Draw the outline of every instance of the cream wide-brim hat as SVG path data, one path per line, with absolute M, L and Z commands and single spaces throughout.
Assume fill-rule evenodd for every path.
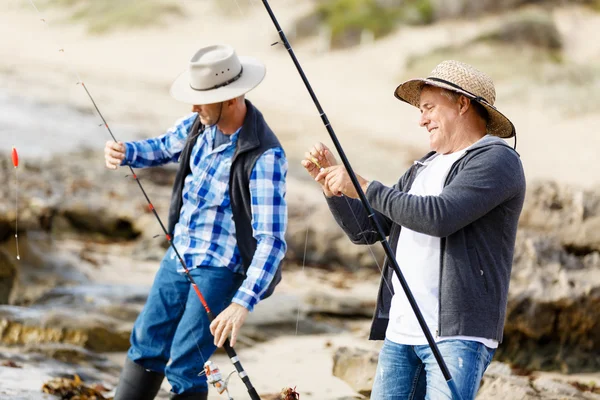
M 193 105 L 201 105 L 217 103 L 236 98 L 249 92 L 261 83 L 267 71 L 263 63 L 252 57 L 238 56 L 230 45 L 215 45 L 199 49 L 190 60 L 188 69 L 181 74 L 173 83 L 170 90 L 171 96 L 181 102 Z
M 494 84 L 491 78 L 484 73 L 467 64 L 452 60 L 442 62 L 435 67 L 428 78 L 413 79 L 400 84 L 396 89 L 394 93 L 397 98 L 419 108 L 421 91 L 425 85 L 438 87 L 459 93 L 481 104 L 488 111 L 487 132 L 501 138 L 509 138 L 517 135 L 513 123 L 494 106 L 496 94 Z

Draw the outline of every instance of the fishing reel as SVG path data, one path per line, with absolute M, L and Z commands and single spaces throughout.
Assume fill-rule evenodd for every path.
M 212 385 L 217 391 L 220 394 L 226 393 L 228 400 L 234 400 L 230 395 L 228 389 L 228 383 L 230 378 L 235 371 L 233 371 L 229 374 L 225 380 L 223 380 L 222 375 L 219 368 L 216 364 L 209 360 L 205 362 L 204 366 L 204 370 L 197 375 L 199 376 L 206 375 L 208 383 Z

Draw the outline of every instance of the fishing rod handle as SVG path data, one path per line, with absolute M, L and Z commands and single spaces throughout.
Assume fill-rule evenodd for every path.
M 235 367 L 241 380 L 243 381 L 252 400 L 261 400 L 258 394 L 252 384 L 239 359 L 235 350 L 231 345 L 229 339 L 226 339 L 223 346 L 232 363 Z

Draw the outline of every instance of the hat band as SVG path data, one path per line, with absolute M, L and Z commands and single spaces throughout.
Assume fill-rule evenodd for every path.
M 467 90 L 449 81 L 443 79 L 432 77 L 428 77 L 427 80 L 429 80 L 446 84 L 462 91 L 467 93 L 468 94 L 473 97 L 473 100 L 480 102 L 478 103 L 483 103 L 493 108 L 493 109 L 497 109 L 492 105 L 487 101 L 487 100 L 480 96 L 478 96 Z
M 222 83 L 216 85 L 212 87 L 204 89 L 200 89 L 194 88 L 190 83 L 190 86 L 193 90 L 198 91 L 207 91 L 217 89 L 228 85 L 238 80 L 242 76 L 243 70 L 243 66 L 241 66 L 241 69 L 238 75 L 237 75 L 231 79 Z

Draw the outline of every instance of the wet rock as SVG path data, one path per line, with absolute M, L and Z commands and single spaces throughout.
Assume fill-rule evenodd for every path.
M 71 310 L 74 313 L 90 313 L 97 312 L 114 318 L 123 321 L 133 322 L 143 307 L 149 291 L 149 287 L 143 286 L 90 284 L 55 288 L 49 291 L 34 302 L 33 306 L 39 309 L 49 309 L 62 308 Z
M 87 277 L 79 268 L 77 264 L 78 260 L 71 261 L 60 257 L 54 241 L 44 233 L 32 232 L 19 236 L 20 260 L 16 260 L 15 253 L 16 244 L 12 241 L 0 245 L 0 250 L 9 255 L 8 260 L 14 262 L 18 272 L 11 291 L 9 303 L 15 305 L 23 305 L 30 304 L 49 290 L 57 286 L 78 284 L 89 281 Z
M 9 307 L 0 308 L 0 342 L 9 345 L 65 344 L 76 345 L 95 351 L 126 351 L 129 346 L 129 338 L 133 323 L 145 303 L 149 287 L 140 286 L 97 285 L 77 285 L 79 286 L 59 287 L 48 291 L 34 302 L 31 307 Z
M 56 346 L 52 345 L 26 348 L 5 348 L 0 351 L 0 361 L 5 360 L 19 364 L 21 368 L 13 368 L 0 365 L 0 398 L 4 400 L 53 400 L 62 398 L 42 393 L 42 385 L 57 378 L 68 379 L 74 379 L 77 375 L 87 386 L 107 389 L 106 394 L 107 398 L 113 396 L 120 371 L 120 367 L 103 356 L 76 346 Z M 169 399 L 169 394 L 162 389 L 156 399 Z
M 101 371 L 119 373 L 120 367 L 111 361 L 105 356 L 75 345 L 65 344 L 57 344 L 52 343 L 48 344 L 42 344 L 30 345 L 22 348 L 22 353 L 31 356 L 30 359 L 52 359 L 67 364 L 92 367 Z
M 11 297 L 11 294 L 16 283 L 17 275 L 17 270 L 15 264 L 14 258 L 10 256 L 4 251 L 0 248 L 0 304 L 8 304 Z
M 68 309 L 53 309 L 49 310 L 11 306 L 0 306 L 0 343 L 7 345 L 25 345 L 45 343 L 60 343 L 76 345 L 95 351 L 126 351 L 129 346 L 130 326 L 112 318 L 99 314 L 77 314 Z

